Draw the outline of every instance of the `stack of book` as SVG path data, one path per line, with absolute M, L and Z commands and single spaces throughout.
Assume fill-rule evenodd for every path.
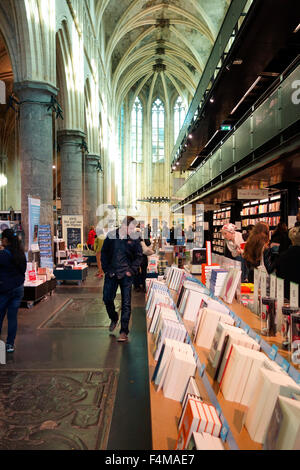
M 255 388 L 246 418 L 245 425 L 252 440 L 259 443 L 263 443 L 276 403 L 278 396 L 288 390 L 291 390 L 298 394 L 300 393 L 300 388 L 291 377 L 283 373 L 271 371 L 264 368 L 260 368 L 258 377 Z
M 155 309 L 157 304 L 161 303 L 169 305 L 170 305 L 174 304 L 171 298 L 168 294 L 168 293 L 161 290 L 153 290 L 150 294 L 147 301 L 146 308 L 147 318 L 152 319 Z
M 175 450 L 179 450 L 186 449 L 193 432 L 204 432 L 215 437 L 219 437 L 222 426 L 220 419 L 214 406 L 203 402 L 199 399 L 193 398 L 189 398 L 186 406 L 182 413 L 180 424 L 178 437 Z
M 164 383 L 170 362 L 171 354 L 173 350 L 183 351 L 186 353 L 191 350 L 191 346 L 187 344 L 177 340 L 169 338 L 165 338 L 164 342 L 161 349 L 153 375 L 151 380 L 157 385 L 157 392 L 161 389 Z M 189 381 L 185 389 L 192 393 L 199 393 L 199 391 L 193 387 L 189 387 Z
M 193 332 L 196 344 L 202 347 L 207 349 L 211 349 L 212 344 L 219 321 L 232 325 L 234 324 L 234 320 L 229 314 L 220 312 L 209 308 L 200 309 L 195 327 Z
M 211 450 L 215 451 L 215 450 L 219 451 L 224 450 L 224 447 L 221 439 L 213 436 L 207 433 L 202 432 L 202 433 L 193 432 L 191 436 L 190 440 L 187 446 L 187 450 Z
M 264 442 L 263 450 L 300 450 L 300 397 L 293 394 L 291 394 L 292 398 L 284 396 L 278 396 L 268 428 Z
M 172 266 L 170 270 L 168 270 L 166 281 L 166 283 L 169 288 L 169 289 L 179 291 L 186 275 L 184 270 L 176 267 Z
M 169 338 L 177 340 L 181 342 L 185 342 L 187 335 L 187 333 L 184 325 L 178 321 L 177 317 L 171 317 L 167 312 L 163 312 L 160 317 L 157 323 L 156 329 L 154 331 L 154 340 L 155 344 L 154 349 L 154 359 L 158 360 L 165 338 Z
M 220 297 L 226 302 L 231 304 L 233 300 L 239 284 L 241 280 L 241 270 L 236 268 L 229 268 L 226 278 L 224 281 L 222 289 L 220 293 Z
M 223 269 L 212 269 L 211 272 L 210 283 L 210 287 L 209 287 L 212 294 L 216 296 L 219 296 L 221 292 L 226 278 L 228 273 L 228 271 Z
M 185 280 L 182 285 L 179 291 L 179 293 L 177 301 L 177 308 L 179 308 L 181 301 L 183 297 L 189 289 L 190 290 L 191 290 L 203 293 L 206 291 L 206 288 L 195 282 Z
M 183 317 L 186 320 L 190 321 L 195 322 L 198 314 L 199 309 L 205 305 L 206 305 L 205 300 L 207 297 L 206 295 L 196 290 L 186 289 L 180 303 L 179 308 L 179 312 Z

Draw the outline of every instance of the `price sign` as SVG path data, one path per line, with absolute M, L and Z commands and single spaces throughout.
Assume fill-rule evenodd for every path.
M 228 427 L 227 423 L 224 423 L 221 430 L 220 436 L 223 442 L 225 442 L 229 431 L 229 427 Z
M 299 307 L 299 285 L 296 283 L 290 282 L 290 306 L 293 307 Z
M 272 298 L 276 298 L 276 275 L 272 274 L 271 273 L 270 280 L 270 297 Z
M 275 360 L 276 354 L 277 356 L 278 348 L 278 347 L 274 345 L 272 345 L 271 350 L 270 348 L 269 355 L 268 353 L 270 359 Z

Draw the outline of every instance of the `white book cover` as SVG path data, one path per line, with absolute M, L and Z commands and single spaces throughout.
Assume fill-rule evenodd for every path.
M 195 360 L 192 353 L 187 354 L 181 351 L 172 350 L 171 363 L 169 368 L 167 374 L 163 388 L 163 392 L 165 397 L 170 398 L 177 401 L 181 401 L 183 397 L 189 378 L 195 374 L 196 369 L 196 365 Z
M 253 359 L 252 355 L 246 354 L 245 353 L 246 356 L 239 382 L 238 386 L 233 397 L 233 401 L 237 403 L 240 403 L 245 389 L 246 388 L 249 376 L 253 361 Z M 248 352 L 253 351 L 248 348 L 242 348 L 244 349 Z
M 246 335 L 246 332 L 240 328 L 225 323 L 221 321 L 219 321 L 212 343 L 212 344 L 208 358 L 214 368 L 216 367 L 219 359 L 220 353 L 221 352 L 225 336 L 229 331 L 233 331 L 238 334 L 242 334 Z
M 198 312 L 202 302 L 202 297 L 200 292 L 194 291 L 189 290 L 186 304 L 185 308 L 183 312 L 183 317 L 185 320 L 195 322 L 197 317 Z
M 278 395 L 280 394 L 280 387 L 293 389 L 296 393 L 300 393 L 300 387 L 296 384 L 292 378 L 285 374 L 271 371 L 261 367 L 259 371 L 258 383 L 248 410 L 245 423 L 251 438 L 256 442 L 262 443 L 274 409 Z
M 197 345 L 207 349 L 211 349 L 212 343 L 216 330 L 219 320 L 229 324 L 233 324 L 234 320 L 231 316 L 207 308 L 205 318 L 203 315 L 203 320 L 199 326 L 197 335 L 196 340 Z
M 254 439 L 256 442 L 263 443 L 266 433 L 277 399 L 280 394 L 280 390 L 285 388 L 292 389 L 296 392 L 300 393 L 300 388 L 289 376 L 285 376 L 282 374 L 278 374 L 281 378 L 278 377 L 272 381 L 272 385 L 270 391 L 270 395 L 269 395 L 262 413 L 259 420 L 259 424 L 256 430 L 255 437 Z
M 245 347 L 249 347 L 250 349 L 259 348 L 259 344 L 254 340 L 247 335 L 236 333 L 238 332 L 232 331 L 228 331 L 228 336 L 229 336 L 221 364 L 217 379 L 219 383 L 220 382 L 222 378 L 224 370 L 227 360 L 230 349 L 233 344 L 239 344 L 244 346 Z
M 161 359 L 158 371 L 154 383 L 160 387 L 161 387 L 162 383 L 163 376 L 165 375 L 167 364 L 168 364 L 171 353 L 174 347 L 176 347 L 176 341 L 173 340 L 169 338 L 165 338 L 164 344 L 165 346 L 162 358 Z
M 223 395 L 226 400 L 231 401 L 232 392 L 235 390 L 236 384 L 233 379 L 237 368 L 241 359 L 241 358 L 238 354 L 236 349 L 236 345 L 232 345 L 232 349 L 223 378 L 221 383 L 221 387 L 220 387 Z
M 300 401 L 293 399 L 281 396 L 278 397 L 283 416 L 277 441 L 276 450 L 300 450 Z
M 253 396 L 257 383 L 258 376 L 260 368 L 262 367 L 266 357 L 264 353 L 257 351 L 257 357 L 253 357 L 250 369 L 248 376 L 248 379 L 241 397 L 240 402 L 242 405 L 249 406 L 252 400 Z

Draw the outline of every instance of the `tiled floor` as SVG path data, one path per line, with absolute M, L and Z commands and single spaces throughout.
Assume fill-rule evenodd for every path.
M 101 374 L 106 371 L 115 375 L 117 387 L 114 400 L 102 403 L 100 407 L 111 407 L 110 413 L 106 413 L 104 421 L 98 420 L 98 431 L 104 431 L 100 426 L 105 426 L 105 432 L 101 434 L 101 443 L 94 436 L 89 425 L 88 411 L 82 420 L 87 420 L 86 425 L 82 427 L 82 437 L 76 425 L 76 439 L 82 440 L 86 448 L 106 448 L 112 450 L 151 450 L 151 431 L 146 332 L 146 323 L 144 307 L 144 295 L 133 292 L 132 303 L 132 319 L 128 345 L 116 342 L 119 331 L 109 334 L 108 329 L 109 321 L 102 300 L 103 281 L 94 277 L 95 268 L 90 267 L 88 279 L 80 286 L 70 283 L 57 287 L 56 292 L 30 309 L 19 309 L 19 323 L 15 353 L 7 355 L 7 365 L 0 365 L 0 382 L 3 372 L 6 377 L 13 376 L 12 370 L 18 372 L 14 375 L 20 380 L 31 381 L 23 375 L 38 377 L 53 375 L 52 381 L 57 382 L 57 378 L 64 374 L 64 380 L 71 384 L 70 374 L 77 377 L 83 372 L 91 375 L 93 370 Z M 11 428 L 9 443 L 1 441 L 1 430 L 10 425 L 5 407 L 10 405 L 9 392 L 4 405 L 0 395 L 0 448 L 15 448 L 23 448 L 15 428 Z M 61 444 L 65 436 L 60 441 L 59 432 L 51 441 L 52 448 L 72 448 L 73 442 L 68 438 L 65 445 Z M 43 425 L 51 439 L 54 430 L 48 427 L 57 428 L 57 422 L 54 418 L 48 423 L 43 420 Z M 18 412 L 24 415 L 22 404 L 27 397 L 23 390 Z M 4 324 L 1 340 L 6 338 L 6 322 Z M 120 304 L 120 295 L 117 295 L 116 304 Z M 54 387 L 54 393 L 49 400 L 54 400 L 56 391 Z M 72 422 L 67 432 L 72 430 Z M 69 371 L 67 380 L 65 371 Z M 79 444 L 73 444 L 82 449 Z M 85 377 L 82 383 L 87 382 Z M 21 434 L 19 427 L 17 431 Z

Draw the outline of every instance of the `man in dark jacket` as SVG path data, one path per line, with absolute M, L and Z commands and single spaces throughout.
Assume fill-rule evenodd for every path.
M 105 304 L 108 315 L 111 321 L 109 328 L 110 333 L 115 330 L 119 319 L 114 303 L 118 286 L 120 285 L 122 301 L 121 324 L 120 334 L 118 341 L 123 342 L 127 341 L 129 331 L 128 327 L 131 314 L 131 293 L 133 278 L 138 272 L 143 256 L 141 244 L 137 232 L 135 232 L 136 222 L 134 218 L 129 216 L 124 219 L 120 228 L 108 233 L 107 237 L 104 242 L 101 252 L 101 262 L 103 270 L 105 273 L 105 279 L 103 293 L 103 300 Z

